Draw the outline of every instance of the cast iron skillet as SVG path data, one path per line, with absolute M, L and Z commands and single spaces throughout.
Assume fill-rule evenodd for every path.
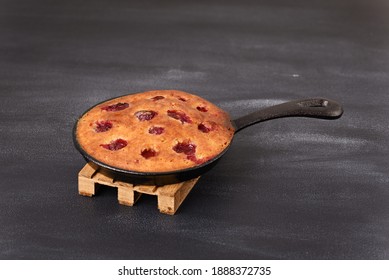
M 231 121 L 235 129 L 235 133 L 251 125 L 268 120 L 286 117 L 306 117 L 324 119 L 337 119 L 344 113 L 341 105 L 335 101 L 323 98 L 313 98 L 311 99 L 298 100 L 288 102 L 262 109 L 247 115 Z M 190 168 L 177 170 L 169 172 L 140 172 L 121 169 L 103 163 L 97 160 L 84 151 L 78 142 L 76 135 L 77 121 L 73 130 L 73 139 L 75 146 L 84 157 L 88 161 L 95 163 L 101 168 L 100 172 L 104 172 L 108 175 L 114 175 L 117 180 L 126 180 L 134 184 L 151 185 L 164 185 L 176 183 L 192 179 L 201 175 L 210 170 L 219 160 L 223 156 L 230 146 L 232 141 L 229 144 L 221 153 L 211 160 L 197 166 Z

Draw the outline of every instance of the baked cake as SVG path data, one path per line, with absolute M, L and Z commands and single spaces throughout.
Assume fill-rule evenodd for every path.
M 234 131 L 229 115 L 221 109 L 209 102 L 195 95 L 175 90 L 157 90 L 123 96 L 98 104 L 83 115 L 78 121 L 76 128 L 76 138 L 81 148 L 91 157 L 107 165 L 125 170 L 141 172 L 167 172 L 194 167 L 210 160 L 217 156 L 228 146 L 232 139 Z

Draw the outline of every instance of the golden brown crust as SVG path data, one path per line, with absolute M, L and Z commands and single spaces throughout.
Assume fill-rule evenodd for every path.
M 101 162 L 113 167 L 131 171 L 146 172 L 168 172 L 193 167 L 214 158 L 228 146 L 232 139 L 234 130 L 228 114 L 213 104 L 197 96 L 185 92 L 174 90 L 157 90 L 147 92 L 123 96 L 102 103 L 94 107 L 82 116 L 78 122 L 76 130 L 77 140 L 83 150 L 92 157 Z M 116 111 L 109 107 L 118 103 L 121 110 Z M 112 148 L 112 142 L 121 139 L 125 142 L 118 142 L 117 146 Z M 114 151 L 110 149 L 120 148 Z

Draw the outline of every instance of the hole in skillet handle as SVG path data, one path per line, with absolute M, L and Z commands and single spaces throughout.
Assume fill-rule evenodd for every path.
M 327 107 L 329 103 L 328 100 L 320 99 L 310 99 L 312 100 L 307 100 L 299 102 L 297 103 L 301 106 L 306 107 Z
M 337 102 L 332 100 L 321 98 L 311 98 L 313 99 L 308 99 L 295 102 L 301 109 L 301 116 L 321 118 L 322 119 L 337 119 L 341 117 L 343 113 L 343 109 L 341 105 Z

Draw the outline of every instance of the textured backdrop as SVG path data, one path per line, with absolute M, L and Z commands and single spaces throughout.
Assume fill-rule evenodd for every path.
M 0 259 L 389 259 L 389 132 L 388 128 L 389 82 L 389 4 L 385 0 L 359 1 L 138 1 L 56 1 L 0 0 Z M 214 169 L 202 177 L 174 217 L 158 213 L 155 197 L 144 196 L 133 208 L 117 204 L 115 189 L 103 188 L 95 198 L 79 197 L 77 190 L 77 173 L 85 163 L 72 144 L 72 128 L 78 116 L 94 104 L 119 95 L 152 89 L 177 89 L 200 95 L 225 109 L 235 118 L 257 109 L 290 100 L 318 96 L 334 99 L 343 104 L 345 112 L 341 119 L 334 121 L 299 118 L 273 120 L 246 129 L 237 134 L 230 150 Z

